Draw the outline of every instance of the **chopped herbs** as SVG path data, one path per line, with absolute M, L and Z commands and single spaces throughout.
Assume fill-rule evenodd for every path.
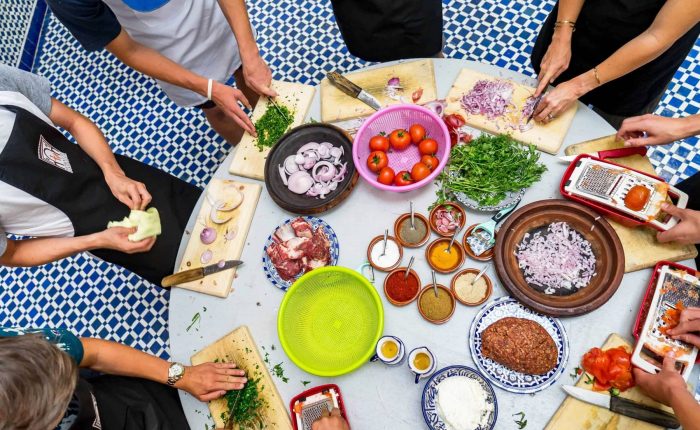
M 261 151 L 265 149 L 274 146 L 291 125 L 293 120 L 293 114 L 286 106 L 277 104 L 270 103 L 265 112 L 254 124 L 257 135 L 256 147 Z
M 584 375 L 586 379 L 585 380 L 585 384 L 587 384 L 589 385 L 594 383 L 595 382 L 595 378 L 591 376 L 587 373 Z
M 289 379 L 284 374 L 284 370 L 282 367 L 283 362 L 281 362 L 277 364 L 271 369 L 271 372 L 285 383 L 288 383 Z
M 310 381 L 302 381 L 300 382 L 304 385 L 302 386 L 306 386 L 310 384 L 312 382 Z
M 269 360 L 269 353 L 267 352 L 266 351 L 264 357 L 263 361 L 267 364 L 269 365 L 271 364 Z M 264 349 L 264 345 L 262 348 Z
M 241 430 L 250 429 L 264 428 L 264 423 L 261 415 L 262 409 L 266 406 L 266 402 L 259 394 L 264 388 L 259 386 L 260 378 L 255 379 L 249 379 L 242 390 L 236 390 L 228 391 L 223 397 L 227 403 L 228 414 L 224 412 L 221 417 L 224 422 L 232 420 Z
M 527 425 L 527 419 L 525 419 L 525 413 L 522 411 L 512 415 L 515 417 L 517 417 L 514 421 L 518 427 L 518 429 L 524 429 Z
M 617 397 L 620 395 L 620 391 L 619 389 L 615 387 L 611 387 L 609 390 L 610 395 L 613 397 Z
M 192 318 L 191 323 L 186 329 L 187 332 L 191 331 L 190 330 L 195 324 L 200 322 L 201 318 L 201 316 L 199 312 L 197 312 Z
M 580 377 L 581 373 L 582 375 L 583 369 L 577 366 L 569 376 L 571 377 L 573 381 L 576 381 L 579 375 Z
M 508 192 L 516 192 L 531 185 L 540 179 L 546 168 L 539 160 L 539 154 L 533 145 L 523 146 L 508 135 L 491 136 L 483 134 L 470 143 L 457 145 L 451 150 L 449 162 L 438 178 L 437 204 L 454 199 L 456 194 L 462 193 L 482 206 L 495 206 L 503 200 Z

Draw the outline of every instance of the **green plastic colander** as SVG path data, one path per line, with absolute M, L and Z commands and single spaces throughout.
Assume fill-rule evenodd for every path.
M 343 267 L 329 266 L 310 271 L 297 280 L 286 293 L 278 313 L 278 333 L 282 347 L 290 359 L 303 370 L 312 374 L 326 377 L 342 375 L 351 372 L 367 362 L 374 353 L 376 344 L 382 333 L 384 322 L 384 312 L 382 303 L 378 294 L 372 285 L 359 273 Z

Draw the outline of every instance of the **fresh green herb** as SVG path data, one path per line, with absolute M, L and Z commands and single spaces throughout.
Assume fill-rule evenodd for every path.
M 273 147 L 291 125 L 293 120 L 292 112 L 285 105 L 277 105 L 270 103 L 265 112 L 255 123 L 255 129 L 258 136 L 256 144 L 257 148 L 261 151 L 266 148 Z
M 617 397 L 620 395 L 620 391 L 619 389 L 615 387 L 611 387 L 608 391 L 612 397 Z
M 306 380 L 300 382 L 304 385 L 302 386 L 306 386 L 310 384 L 312 382 L 310 381 L 304 381 Z
M 586 379 L 585 380 L 585 384 L 587 384 L 589 385 L 594 383 L 595 382 L 595 378 L 591 376 L 587 373 L 584 375 Z
M 579 375 L 581 375 L 583 371 L 584 370 L 577 366 L 569 376 L 573 379 L 575 382 Z
M 266 405 L 265 401 L 259 394 L 264 388 L 259 386 L 260 378 L 256 379 L 249 379 L 242 390 L 235 390 L 229 391 L 223 396 L 227 404 L 228 414 L 223 412 L 221 417 L 224 422 L 231 420 L 242 430 L 246 429 L 263 428 L 263 422 L 261 414 L 262 410 Z
M 186 329 L 187 332 L 189 332 L 191 328 L 196 324 L 194 323 L 199 323 L 201 319 L 201 316 L 199 312 L 197 312 L 192 318 L 191 323 Z
M 533 145 L 524 146 L 507 135 L 490 136 L 483 134 L 470 143 L 457 145 L 451 150 L 449 163 L 438 177 L 437 205 L 453 199 L 457 193 L 462 193 L 482 206 L 494 206 L 501 202 L 508 192 L 516 192 L 531 185 L 540 179 L 546 168 L 539 160 L 539 154 Z
M 284 374 L 284 370 L 282 366 L 283 362 L 279 362 L 281 363 L 276 364 L 271 370 L 273 374 L 284 382 L 284 383 L 288 383 L 288 379 Z
M 203 310 L 204 313 L 205 311 L 206 313 L 207 309 L 204 305 Z
M 518 418 L 513 421 L 518 425 L 518 429 L 524 429 L 527 425 L 527 419 L 525 419 L 525 413 L 522 411 L 512 415 Z
M 264 359 L 263 361 L 267 364 L 269 365 L 271 364 L 269 360 L 269 353 L 267 352 L 265 352 Z M 264 347 L 263 348 L 264 350 Z

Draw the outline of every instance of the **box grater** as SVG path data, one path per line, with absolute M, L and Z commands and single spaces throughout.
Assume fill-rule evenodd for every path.
M 292 399 L 290 403 L 293 425 L 296 430 L 311 430 L 313 423 L 323 416 L 323 412 L 330 412 L 333 408 L 337 408 L 341 411 L 341 415 L 347 419 L 340 391 L 337 385 L 329 384 L 313 388 L 302 393 Z
M 604 160 L 584 154 L 580 156 L 569 166 L 562 181 L 561 191 L 564 196 L 584 204 L 614 218 L 621 223 L 634 226 L 641 225 L 648 225 L 658 230 L 665 231 L 677 225 L 678 219 L 667 215 L 660 210 L 661 204 L 667 201 L 672 197 L 676 198 L 676 207 L 685 208 L 687 204 L 688 196 L 679 190 L 670 186 L 660 178 Z M 625 205 L 624 199 L 631 188 L 637 185 L 646 187 L 650 192 L 649 198 L 645 206 L 639 211 L 632 210 Z

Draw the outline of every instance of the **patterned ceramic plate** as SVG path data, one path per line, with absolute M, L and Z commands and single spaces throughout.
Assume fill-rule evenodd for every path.
M 498 411 L 497 399 L 493 389 L 489 382 L 478 372 L 466 366 L 450 366 L 437 371 L 427 382 L 423 390 L 422 403 L 423 416 L 428 427 L 433 430 L 449 430 L 448 426 L 440 418 L 437 411 L 437 387 L 439 383 L 448 378 L 456 376 L 464 376 L 476 380 L 487 393 L 487 403 L 493 406 L 493 410 L 488 419 L 486 426 L 479 426 L 476 430 L 489 430 L 494 428 L 497 419 Z
M 266 250 L 273 242 L 273 236 L 279 227 L 289 224 L 298 217 L 294 217 L 287 220 L 274 229 L 267 239 L 263 248 L 262 263 L 264 272 L 268 280 L 274 285 L 285 292 L 303 273 L 301 273 L 289 282 L 281 278 L 278 273 L 267 254 Z M 330 242 L 330 261 L 329 265 L 333 266 L 337 265 L 339 254 L 339 244 L 337 236 L 333 229 L 326 222 L 319 218 L 311 216 L 303 216 L 302 218 L 311 224 L 313 231 L 318 227 L 322 227 Z
M 471 325 L 469 335 L 469 344 L 472 357 L 479 371 L 493 384 L 507 391 L 518 393 L 532 393 L 540 391 L 552 385 L 562 374 L 568 361 L 569 351 L 568 337 L 560 320 L 539 314 L 525 307 L 512 297 L 501 297 L 485 305 L 474 318 Z M 540 324 L 552 337 L 558 350 L 557 366 L 545 375 L 531 375 L 514 371 L 490 359 L 483 357 L 481 351 L 481 333 L 489 326 L 504 317 L 514 317 L 532 320 Z

